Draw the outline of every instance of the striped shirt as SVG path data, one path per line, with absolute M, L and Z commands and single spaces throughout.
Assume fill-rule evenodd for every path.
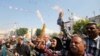
M 100 36 L 99 36 L 94 39 L 88 38 L 88 37 L 84 40 L 86 40 L 87 47 L 86 52 L 92 54 L 94 56 L 100 56 Z

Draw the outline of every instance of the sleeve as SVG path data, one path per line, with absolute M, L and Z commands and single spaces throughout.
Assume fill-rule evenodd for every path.
M 30 50 L 28 46 L 26 46 L 26 54 L 29 56 L 30 56 Z

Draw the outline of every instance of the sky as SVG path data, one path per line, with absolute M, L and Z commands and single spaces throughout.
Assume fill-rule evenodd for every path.
M 100 13 L 100 0 L 0 0 L 0 30 L 5 30 L 3 31 L 9 30 L 15 27 L 19 27 L 20 29 L 20 27 L 33 28 L 41 28 L 43 23 L 45 23 L 47 28 L 55 31 L 59 31 L 60 28 L 59 27 L 57 24 L 58 14 L 59 16 L 59 11 L 63 10 L 64 12 L 64 20 L 67 21 L 68 21 L 68 17 L 69 17 L 71 12 L 76 15 L 82 17 L 87 17 L 85 16 L 92 17 L 94 16 L 93 12 L 95 11 L 95 15 L 99 15 Z

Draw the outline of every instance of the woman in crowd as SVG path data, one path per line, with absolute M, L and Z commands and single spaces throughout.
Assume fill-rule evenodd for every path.
M 54 55 L 57 54 L 59 56 L 63 55 L 61 53 L 63 52 L 61 52 L 63 48 L 62 44 L 60 39 L 56 37 L 52 38 L 54 39 L 51 39 L 51 46 L 48 48 L 52 50 Z

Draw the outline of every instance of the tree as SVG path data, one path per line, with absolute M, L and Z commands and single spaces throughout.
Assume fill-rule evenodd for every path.
M 38 28 L 35 33 L 36 36 L 40 36 L 41 32 L 41 29 Z
M 43 24 L 42 29 L 37 29 L 36 32 L 36 36 L 39 36 L 41 39 L 45 34 L 46 26 L 47 25 Z
M 17 36 L 23 36 L 27 33 L 28 29 L 26 28 L 18 28 L 20 29 L 16 29 L 16 32 Z
M 53 37 L 57 37 L 59 35 L 57 33 L 53 33 L 49 36 Z
M 81 33 L 81 34 L 85 32 L 85 28 L 84 30 L 85 25 L 89 23 L 90 21 L 86 19 L 84 21 L 83 19 L 81 20 L 76 21 L 74 25 L 73 24 L 74 33 Z
M 100 27 L 100 24 L 97 24 L 98 27 Z

